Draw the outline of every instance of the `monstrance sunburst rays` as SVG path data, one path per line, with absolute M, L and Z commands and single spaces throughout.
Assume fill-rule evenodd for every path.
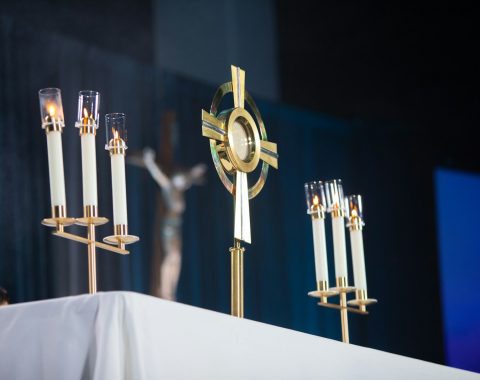
M 222 182 L 229 192 L 235 196 L 235 212 L 234 235 L 235 239 L 251 243 L 249 207 L 249 200 L 258 195 L 265 183 L 269 166 L 278 169 L 278 156 L 276 143 L 268 141 L 264 123 L 253 99 L 245 89 L 245 71 L 231 65 L 231 72 L 232 80 L 220 86 L 215 95 L 209 112 L 202 110 L 202 136 L 209 138 L 212 156 L 217 171 Z M 230 92 L 233 92 L 234 108 L 219 112 L 218 107 L 223 97 Z M 255 184 L 249 188 L 247 174 L 253 172 L 257 167 L 261 159 L 263 162 L 259 177 Z M 252 110 L 255 120 L 245 108 L 246 102 Z M 229 176 L 234 178 L 233 183 Z

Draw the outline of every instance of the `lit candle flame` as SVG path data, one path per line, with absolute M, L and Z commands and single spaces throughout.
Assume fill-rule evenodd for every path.
M 119 139 L 119 135 L 117 130 L 113 128 L 112 127 L 112 132 L 114 136 L 114 139 Z
M 319 204 L 319 199 L 317 195 L 315 195 L 313 199 L 313 204 L 314 206 L 318 206 Z
M 357 211 L 355 208 L 351 210 L 351 214 L 352 218 L 354 218 L 358 216 Z
M 89 117 L 89 116 L 88 112 L 86 108 L 84 108 L 83 112 L 84 110 L 84 116 L 87 120 Z
M 53 118 L 55 115 L 56 110 L 54 105 L 52 104 L 51 103 L 48 107 L 48 111 L 51 118 Z

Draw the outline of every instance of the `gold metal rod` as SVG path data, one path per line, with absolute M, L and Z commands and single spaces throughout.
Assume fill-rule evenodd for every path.
M 341 317 L 342 337 L 342 341 L 345 343 L 349 343 L 349 338 L 348 319 L 347 300 L 347 296 L 345 292 L 341 292 L 340 295 L 340 305 L 341 307 L 340 311 Z
M 88 248 L 88 261 L 89 283 L 89 294 L 95 294 L 97 290 L 96 275 L 96 258 L 95 235 L 95 225 L 92 223 L 88 223 L 88 241 L 89 239 Z
M 244 316 L 244 294 L 243 271 L 243 258 L 244 248 L 242 248 L 239 241 L 235 239 L 235 246 L 230 249 L 231 255 L 231 315 L 241 318 L 245 317 Z

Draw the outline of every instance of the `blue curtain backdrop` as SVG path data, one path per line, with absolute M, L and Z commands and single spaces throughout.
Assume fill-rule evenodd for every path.
M 212 164 L 207 140 L 201 136 L 200 109 L 209 107 L 215 88 L 176 76 L 58 35 L 39 33 L 6 17 L 0 17 L 0 240 L 0 284 L 8 288 L 14 301 L 20 302 L 85 293 L 87 289 L 87 260 L 84 246 L 54 237 L 39 221 L 50 214 L 47 157 L 45 135 L 40 126 L 37 90 L 46 87 L 60 87 L 62 91 L 66 123 L 63 140 L 68 209 L 72 216 L 80 216 L 82 203 L 80 147 L 78 133 L 74 126 L 78 90 L 85 89 L 100 90 L 102 118 L 106 112 L 126 112 L 130 151 L 158 146 L 162 113 L 172 109 L 178 117 L 180 142 L 175 153 L 177 161 L 188 167 L 202 161 L 208 165 L 207 184 L 188 190 L 183 229 L 183 264 L 178 293 L 179 302 L 229 313 L 229 252 L 233 229 L 232 198 L 220 183 Z M 366 213 L 365 246 L 370 295 L 381 300 L 368 317 L 352 315 L 350 319 L 351 341 L 362 345 L 439 362 L 443 359 L 433 220 L 431 195 L 415 190 L 415 185 L 401 179 L 418 173 L 430 186 L 429 164 L 405 153 L 401 144 L 410 140 L 409 131 L 393 125 L 376 126 L 351 121 L 347 122 L 256 99 L 265 121 L 270 140 L 277 142 L 280 156 L 279 171 L 271 169 L 264 191 L 251 202 L 252 245 L 247 247 L 245 259 L 245 314 L 247 318 L 336 339 L 340 339 L 340 323 L 337 311 L 318 308 L 306 294 L 315 284 L 310 221 L 305 212 L 303 185 L 306 180 L 344 178 L 346 192 L 364 193 Z M 98 286 L 100 291 L 125 290 L 149 294 L 153 237 L 157 233 L 153 225 L 157 186 L 144 170 L 128 166 L 127 171 L 130 231 L 142 237 L 126 257 L 100 251 L 98 255 Z M 110 159 L 104 149 L 104 129 L 102 124 L 97 136 L 98 191 L 100 214 L 111 217 Z M 411 215 L 426 205 L 427 214 L 412 221 Z M 100 237 L 111 233 L 111 223 L 97 229 Z M 426 272 L 428 276 L 419 296 L 417 286 Z M 80 227 L 71 227 L 72 231 L 86 233 Z M 225 67 L 225 81 L 229 81 L 229 69 Z

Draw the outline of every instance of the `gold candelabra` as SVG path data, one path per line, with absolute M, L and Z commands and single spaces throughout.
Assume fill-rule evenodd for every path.
M 244 291 L 243 276 L 243 255 L 245 250 L 241 245 L 241 241 L 251 243 L 249 201 L 260 193 L 266 181 L 269 165 L 278 169 L 278 163 L 277 144 L 268 141 L 263 120 L 253 99 L 245 89 L 245 72 L 237 67 L 231 65 L 231 81 L 223 84 L 216 91 L 209 112 L 202 110 L 202 135 L 210 139 L 210 149 L 216 170 L 224 186 L 234 197 L 235 212 L 234 223 L 234 246 L 230 248 L 231 258 L 231 315 L 243 318 L 244 313 L 243 302 Z M 218 108 L 224 96 L 233 92 L 234 108 L 219 111 Z M 256 169 L 261 159 L 263 161 L 259 177 L 255 184 L 249 188 L 247 175 Z M 254 117 L 245 109 L 245 103 L 249 106 Z M 233 177 L 232 181 L 229 176 Z
M 364 224 L 362 199 L 360 195 L 352 195 L 346 198 L 343 195 L 343 189 L 341 180 L 334 180 L 325 182 L 317 181 L 310 182 L 305 184 L 307 207 L 307 213 L 311 216 L 314 245 L 316 275 L 317 279 L 317 289 L 307 294 L 312 297 L 319 298 L 318 306 L 339 310 L 340 314 L 342 334 L 342 342 L 349 343 L 348 313 L 351 312 L 364 315 L 368 314 L 367 306 L 377 303 L 377 299 L 368 299 L 362 231 Z M 336 287 L 329 287 L 328 265 L 327 258 L 325 232 L 325 216 L 327 212 L 331 215 L 334 249 Z M 345 239 L 345 220 L 347 221 L 346 225 L 349 229 L 354 273 L 355 287 L 349 286 L 348 281 L 347 261 Z M 338 303 L 327 302 L 329 298 L 335 296 L 339 297 Z M 354 299 L 348 300 L 347 295 L 352 293 L 356 294 Z
M 47 88 L 39 91 L 42 127 L 45 131 L 47 140 L 52 217 L 42 219 L 42 224 L 49 227 L 55 228 L 53 235 L 88 245 L 88 272 L 89 294 L 97 293 L 96 248 L 124 255 L 130 252 L 124 248 L 126 244 L 134 243 L 140 239 L 136 236 L 128 235 L 128 226 L 126 222 L 126 206 L 125 173 L 124 158 L 127 147 L 125 143 L 126 139 L 125 114 L 106 114 L 107 134 L 107 142 L 106 149 L 110 152 L 112 167 L 112 197 L 114 201 L 114 235 L 105 238 L 103 243 L 96 240 L 95 228 L 108 222 L 107 218 L 98 216 L 97 195 L 95 142 L 96 131 L 98 127 L 99 107 L 99 93 L 92 91 L 80 91 L 79 96 L 79 111 L 77 121 L 75 125 L 79 130 L 82 148 L 82 174 L 84 206 L 83 211 L 83 217 L 77 218 L 69 217 L 67 213 L 64 178 L 62 141 L 61 136 L 65 125 L 60 90 L 55 88 Z M 65 232 L 64 228 L 75 224 L 87 228 L 87 237 Z M 111 126 L 112 138 L 109 139 Z M 117 219 L 122 223 L 117 223 Z

